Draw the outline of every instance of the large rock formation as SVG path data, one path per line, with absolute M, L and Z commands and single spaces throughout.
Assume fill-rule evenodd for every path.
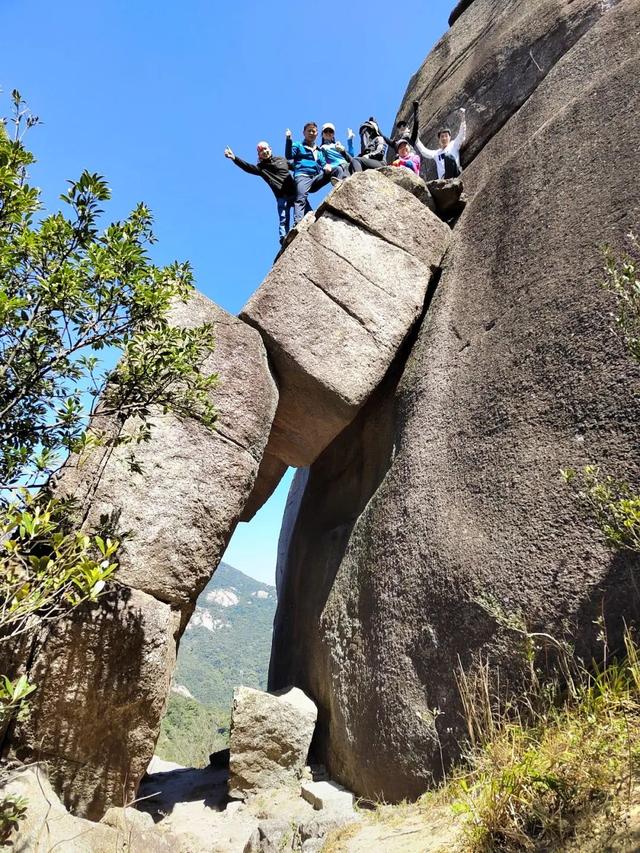
M 463 177 L 472 199 L 455 229 L 438 288 L 401 376 L 392 373 L 359 415 L 310 468 L 306 489 L 290 503 L 297 517 L 286 519 L 282 551 L 286 558 L 274 638 L 270 688 L 295 682 L 318 702 L 317 749 L 333 776 L 361 794 L 395 799 L 419 794 L 457 753 L 465 730 L 454 675 L 459 660 L 468 669 L 479 652 L 501 669 L 503 679 L 517 680 L 525 665 L 515 622 L 571 640 L 586 658 L 597 651 L 595 618 L 604 612 L 614 644 L 624 615 L 634 615 L 637 604 L 629 574 L 631 557 L 610 552 L 581 513 L 560 475 L 560 469 L 596 461 L 612 474 L 640 482 L 638 431 L 640 372 L 609 325 L 610 298 L 600 287 L 604 241 L 619 249 L 640 220 L 640 189 L 633 177 L 640 167 L 639 0 L 610 3 L 502 3 L 474 0 L 413 81 L 425 93 L 463 87 L 442 78 L 444 46 L 453 80 L 471 66 L 494 67 L 513 85 L 497 124 L 488 108 L 485 130 L 474 130 L 477 156 Z M 531 47 L 538 63 L 545 44 L 556 64 L 539 76 L 521 63 Z M 527 20 L 536 33 L 534 45 L 521 28 Z
M 397 350 L 421 312 L 429 281 L 441 262 L 451 232 L 412 194 L 373 171 L 355 176 L 331 192 L 315 222 L 311 217 L 239 315 L 261 331 L 278 377 L 280 396 L 269 447 L 270 453 L 292 466 L 308 465 L 353 418 L 385 374 Z
M 253 487 L 277 403 L 277 392 L 258 333 L 196 293 L 188 304 L 175 306 L 171 321 L 184 327 L 212 321 L 216 327 L 216 351 L 201 368 L 220 377 L 213 397 L 220 417 L 215 432 L 197 422 L 156 413 L 150 442 L 94 451 L 86 460 L 73 459 L 62 471 L 58 491 L 78 498 L 86 528 L 91 530 L 106 515 L 115 521 L 118 530 L 128 534 L 118 553 L 120 562 L 115 588 L 95 605 L 87 605 L 64 620 L 39 630 L 28 652 L 4 664 L 0 672 L 25 671 L 37 686 L 29 719 L 10 730 L 6 747 L 21 758 L 46 757 L 52 782 L 68 806 L 80 815 L 98 819 L 108 806 L 130 802 L 153 753 L 175 662 L 177 642 L 201 591 L 218 564 Z M 114 430 L 114 422 L 102 420 L 100 428 Z
M 615 6 L 619 0 L 481 0 L 460 3 L 452 18 L 452 26 L 434 48 L 411 80 L 398 113 L 398 118 L 410 116 L 412 100 L 420 102 L 420 138 L 427 147 L 437 148 L 436 130 L 448 124 L 456 134 L 459 120 L 457 109 L 464 106 L 467 111 L 467 142 L 462 155 L 463 165 L 469 162 L 522 105 L 564 54 L 596 23 Z M 425 165 L 425 177 L 435 178 L 434 164 L 429 160 Z M 501 157 L 509 156 L 504 150 Z

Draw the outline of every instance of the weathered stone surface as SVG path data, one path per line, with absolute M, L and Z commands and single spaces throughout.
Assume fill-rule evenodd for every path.
M 217 347 L 202 371 L 220 374 L 214 396 L 219 418 L 215 432 L 196 422 L 156 413 L 150 441 L 145 443 L 92 451 L 86 460 L 72 459 L 62 471 L 57 492 L 77 497 L 87 529 L 95 527 L 104 515 L 113 518 L 118 532 L 128 533 L 118 553 L 117 585 L 94 606 L 84 607 L 67 619 L 40 632 L 29 655 L 28 676 L 38 686 L 29 720 L 9 731 L 4 745 L 20 756 L 46 756 L 53 783 L 68 807 L 80 815 L 98 819 L 107 808 L 131 800 L 153 753 L 175 662 L 176 644 L 201 590 L 217 565 L 253 487 L 277 403 L 277 392 L 259 334 L 197 293 L 188 303 L 175 305 L 171 319 L 177 326 L 190 327 L 206 322 L 215 323 Z M 113 430 L 117 421 L 99 415 L 96 427 Z M 124 431 L 135 426 L 125 421 Z
M 309 467 L 297 469 L 288 492 L 284 513 L 279 535 L 277 552 L 276 573 L 276 591 L 279 598 L 284 578 L 288 556 L 290 542 L 295 528 L 295 523 L 308 480 Z
M 604 612 L 612 645 L 619 639 L 622 619 L 638 615 L 631 579 L 638 558 L 609 551 L 562 481 L 559 469 L 597 462 L 610 474 L 640 483 L 640 450 L 637 442 L 640 371 L 610 326 L 611 299 L 601 289 L 603 242 L 620 249 L 640 218 L 640 189 L 630 177 L 640 169 L 639 1 L 625 0 L 601 19 L 551 71 L 525 104 L 464 173 L 472 198 L 454 233 L 443 275 L 397 389 L 383 388 L 312 466 L 288 545 L 288 561 L 276 618 L 270 687 L 296 683 L 318 702 L 319 714 L 315 744 L 333 777 L 360 794 L 396 799 L 419 794 L 457 753 L 465 731 L 454 674 L 459 658 L 467 669 L 479 652 L 501 671 L 501 684 L 516 683 L 526 665 L 519 635 L 505 625 L 505 617 L 523 619 L 528 628 L 571 640 L 586 659 L 598 653 L 596 617 Z M 464 17 L 487 4 L 476 0 Z
M 445 249 L 451 236 L 439 219 L 426 210 L 413 194 L 376 170 L 369 170 L 357 174 L 337 186 L 324 202 L 323 209 L 363 226 L 368 230 L 392 244 L 403 249 L 433 270 L 439 267 Z M 411 174 L 408 169 L 397 170 Z M 416 182 L 420 180 L 417 176 L 412 176 Z
M 383 207 L 367 212 L 357 202 L 358 191 L 370 199 L 371 179 L 355 182 L 353 177 L 331 193 L 331 205 L 339 206 L 341 193 L 353 219 L 369 222 L 384 235 L 384 239 L 353 222 L 325 211 L 287 250 L 239 315 L 261 331 L 279 381 L 280 398 L 270 439 L 269 451 L 289 465 L 303 466 L 313 461 L 320 452 L 351 420 L 385 374 L 405 336 L 421 312 L 432 269 L 423 261 L 393 243 L 402 225 L 406 230 L 405 244 L 435 265 L 442 256 L 449 238 L 449 230 L 412 196 L 379 176 L 377 185 L 393 197 L 393 211 L 400 195 L 405 215 L 387 228 L 382 224 Z M 423 232 L 430 234 L 434 242 L 431 253 L 418 235 Z
M 385 177 L 412 194 L 433 212 L 435 212 L 435 207 L 433 199 L 427 189 L 424 181 L 410 169 L 390 166 L 385 166 L 375 172 L 376 174 L 385 176 Z
M 270 497 L 280 482 L 286 471 L 288 466 L 272 453 L 271 454 L 268 443 L 260 464 L 252 491 L 246 503 L 239 520 L 243 522 L 249 522 Z
M 449 15 L 448 22 L 449 26 L 452 26 L 455 22 L 462 14 L 475 0 L 460 0 Z
M 315 815 L 302 823 L 299 830 L 303 843 L 316 839 L 320 840 L 325 838 L 336 830 L 348 824 L 352 824 L 361 820 L 360 816 L 353 811 L 340 809 L 319 815 Z M 303 846 L 303 850 L 308 849 Z
M 204 373 L 219 373 L 219 383 L 213 394 L 219 417 L 215 432 L 196 422 L 156 413 L 151 440 L 134 446 L 124 445 L 106 454 L 100 449 L 82 464 L 74 459 L 63 471 L 59 491 L 77 496 L 89 509 L 85 524 L 90 527 L 104 515 L 116 515 L 119 530 L 132 532 L 119 551 L 118 581 L 180 607 L 187 618 L 197 598 L 219 561 L 253 487 L 277 403 L 277 391 L 268 367 L 264 348 L 258 333 L 198 293 L 186 305 L 177 305 L 172 316 L 174 324 L 188 328 L 208 321 L 216 325 L 216 349 L 203 368 Z M 125 422 L 125 431 L 135 426 Z M 132 470 L 132 451 L 136 468 Z
M 305 766 L 317 716 L 317 707 L 303 692 L 295 688 L 281 691 L 275 695 L 251 688 L 241 687 L 234 691 L 230 745 L 230 767 L 229 790 L 231 796 L 243 798 L 262 789 L 269 789 L 298 784 Z
M 132 809 L 120 810 L 120 819 L 112 824 L 96 823 L 69 815 L 53 790 L 42 766 L 36 765 L 31 768 L 15 772 L 3 788 L 2 795 L 23 797 L 27 803 L 27 814 L 12 838 L 12 848 L 23 853 L 48 853 L 54 849 L 70 853 L 180 853 L 185 850 L 179 838 L 166 831 L 154 829 L 153 822 L 149 817 L 150 824 L 143 823 L 144 816 Z
M 429 181 L 427 185 L 429 191 L 435 203 L 437 213 L 445 218 L 452 216 L 459 215 L 463 210 L 466 204 L 466 200 L 463 195 L 463 184 L 461 178 L 453 178 L 449 179 L 441 179 Z
M 99 819 L 108 805 L 122 806 L 134 799 L 137 786 L 152 756 L 175 662 L 175 638 L 180 617 L 169 606 L 135 590 L 120 587 L 105 595 L 97 605 L 87 605 L 73 612 L 70 617 L 42 629 L 35 641 L 29 673 L 29 680 L 37 685 L 28 719 L 16 727 L 11 737 L 12 752 L 23 760 L 37 758 L 47 760 L 51 780 L 67 807 L 75 813 L 91 819 Z
M 315 810 L 353 811 L 354 799 L 353 794 L 342 786 L 330 781 L 303 781 L 301 787 L 301 794 L 303 798 L 313 806 Z
M 413 99 L 421 103 L 420 138 L 427 147 L 437 148 L 436 130 L 448 124 L 456 134 L 459 122 L 458 107 L 467 109 L 467 142 L 462 155 L 463 166 L 470 162 L 483 147 L 528 98 L 557 62 L 603 15 L 610 14 L 617 0 L 474 0 L 438 43 L 411 80 L 397 116 L 408 116 Z M 425 161 L 424 175 L 427 179 L 436 177 L 434 161 Z M 501 158 L 508 156 L 502 151 Z

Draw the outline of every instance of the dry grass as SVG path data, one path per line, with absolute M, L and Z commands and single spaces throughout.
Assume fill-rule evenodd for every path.
M 577 825 L 588 826 L 591 819 L 598 820 L 604 815 L 612 819 L 630 804 L 640 768 L 640 667 L 637 648 L 628 632 L 626 636 L 627 657 L 621 662 L 612 662 L 601 671 L 589 672 L 564 659 L 565 684 L 569 673 L 569 687 L 564 699 L 558 702 L 558 687 L 536 683 L 517 708 L 496 712 L 496 702 L 491 696 L 488 667 L 480 668 L 473 679 L 460 679 L 473 742 L 466 769 L 459 770 L 444 791 L 453 801 L 455 811 L 465 817 L 468 848 L 476 853 L 556 850 L 576 833 Z

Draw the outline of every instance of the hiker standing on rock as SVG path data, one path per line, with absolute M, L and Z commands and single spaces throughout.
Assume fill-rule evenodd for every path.
M 332 183 L 347 178 L 350 173 L 350 161 L 354 155 L 353 140 L 354 136 L 353 131 L 349 128 L 347 134 L 347 147 L 335 139 L 335 126 L 331 123 L 325 123 L 322 127 L 322 140 L 320 148 L 323 152 L 328 163 L 332 167 L 331 176 Z
M 316 191 L 329 182 L 331 176 L 332 168 L 327 162 L 324 152 L 316 144 L 318 129 L 316 122 L 307 122 L 303 129 L 304 139 L 299 142 L 292 142 L 291 130 L 287 129 L 285 155 L 289 165 L 293 170 L 296 187 L 296 193 L 294 207 L 294 225 L 298 224 L 307 212 L 312 209 L 308 199 L 308 193 Z
M 411 146 L 415 147 L 418 136 L 419 122 L 419 117 L 418 113 L 419 105 L 419 101 L 412 101 L 413 112 L 412 121 L 412 128 L 409 132 L 409 127 L 407 122 L 403 120 L 398 121 L 396 125 L 396 132 L 393 139 L 383 136 L 383 138 L 388 147 L 388 151 L 390 151 L 394 156 L 397 152 L 398 143 L 403 139 L 408 141 Z
M 295 200 L 296 192 L 296 184 L 290 170 L 286 159 L 282 157 L 274 157 L 270 146 L 265 140 L 257 143 L 258 165 L 251 164 L 237 157 L 229 146 L 225 148 L 224 155 L 245 172 L 262 177 L 272 190 L 276 199 L 279 223 L 279 240 L 281 245 L 289 230 L 291 214 Z
M 418 138 L 416 142 L 416 148 L 421 157 L 435 160 L 438 178 L 454 178 L 459 176 L 462 170 L 460 162 L 460 149 L 466 139 L 466 126 L 465 109 L 460 107 L 461 121 L 457 136 L 452 141 L 450 128 L 442 128 L 438 132 L 439 149 L 427 149 Z
M 386 146 L 384 138 L 375 119 L 371 116 L 367 121 L 362 124 L 359 130 L 361 142 L 361 148 L 360 155 L 352 159 L 351 163 L 353 171 L 357 172 L 369 169 L 376 169 L 386 165 L 384 158 Z

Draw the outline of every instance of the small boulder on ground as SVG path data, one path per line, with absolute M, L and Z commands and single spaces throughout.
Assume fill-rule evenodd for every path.
M 261 790 L 297 785 L 302 777 L 317 717 L 317 709 L 314 702 L 296 687 L 270 694 L 253 688 L 240 687 L 234 691 L 230 744 L 230 767 L 229 794 L 233 797 L 244 798 Z
M 302 797 L 313 806 L 315 810 L 352 811 L 354 803 L 354 797 L 352 793 L 342 786 L 334 782 L 328 781 L 303 781 L 301 791 Z

